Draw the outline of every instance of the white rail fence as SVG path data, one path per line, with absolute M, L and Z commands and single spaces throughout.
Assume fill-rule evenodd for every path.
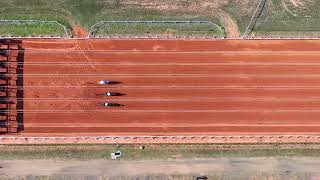
M 112 25 L 113 24 L 172 24 L 176 25 L 181 24 L 190 24 L 194 25 L 201 24 L 207 24 L 212 26 L 218 29 L 220 32 L 221 37 L 225 37 L 226 36 L 224 28 L 215 23 L 211 21 L 101 21 L 91 26 L 89 33 L 88 38 L 95 38 L 101 28 Z

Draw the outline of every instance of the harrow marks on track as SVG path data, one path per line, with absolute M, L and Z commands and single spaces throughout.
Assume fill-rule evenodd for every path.
M 4 65 L 17 66 L 16 72 L 6 73 L 18 83 L 21 78 L 24 82 L 15 86 L 6 84 L 6 80 L 0 81 L 4 88 L 10 88 L 12 93 L 16 93 L 15 104 L 23 104 L 17 106 L 17 116 L 24 117 L 17 124 L 22 127 L 21 136 L 141 136 L 202 136 L 206 137 L 251 134 L 262 136 L 269 135 L 313 135 L 320 134 L 320 76 L 320 41 L 316 40 L 161 40 L 157 39 L 147 40 L 123 40 L 97 39 L 77 40 L 29 39 L 22 42 L 24 61 L 4 63 Z M 121 83 L 108 86 L 101 86 L 97 82 L 103 79 L 113 80 Z M 108 91 L 124 93 L 122 97 L 107 97 L 102 95 Z M 124 104 L 120 107 L 103 107 L 104 102 Z M 2 102 L 7 102 L 10 98 L 6 97 Z

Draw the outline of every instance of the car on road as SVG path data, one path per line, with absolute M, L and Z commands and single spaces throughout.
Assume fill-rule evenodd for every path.
M 197 180 L 208 180 L 208 177 L 204 176 L 198 176 L 193 179 Z

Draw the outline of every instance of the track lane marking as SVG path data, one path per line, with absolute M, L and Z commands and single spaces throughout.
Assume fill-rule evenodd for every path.
M 187 89 L 185 88 L 192 89 L 222 89 L 239 90 L 256 89 L 260 89 L 265 90 L 263 89 L 272 90 L 298 90 L 311 89 L 309 90 L 316 89 L 320 89 L 320 86 L 68 86 L 70 85 L 64 86 L 49 86 L 51 85 L 43 86 L 36 86 L 26 85 L 24 86 L 17 86 L 18 89 L 35 88 L 90 88 L 107 89 L 105 88 L 112 89 Z M 1 86 L 7 88 L 10 86 Z
M 27 48 L 24 50 L 18 50 L 19 52 L 23 52 L 26 54 L 30 53 L 31 54 L 57 54 L 61 53 L 66 55 L 67 54 L 81 54 L 85 53 L 104 54 L 129 54 L 127 55 L 134 54 L 164 54 L 162 53 L 171 54 L 247 54 L 251 55 L 256 54 L 273 54 L 271 55 L 280 54 L 301 54 L 299 55 L 304 54 L 302 55 L 309 54 L 315 54 L 319 56 L 320 52 L 316 50 L 305 51 L 307 50 L 298 51 L 294 50 L 290 51 L 280 50 L 276 51 L 264 50 L 257 50 L 253 49 L 247 50 L 237 50 L 233 51 L 233 50 L 228 51 L 214 50 L 193 51 L 175 50 L 156 50 L 158 51 L 150 50 L 97 50 L 66 50 L 60 49 L 62 50 L 52 49 L 35 49 Z
M 128 113 L 132 112 L 136 113 L 136 112 L 140 113 L 149 112 L 167 113 L 174 112 L 193 113 L 193 112 L 212 113 L 237 113 L 246 112 L 251 113 L 249 112 L 256 113 L 278 113 L 299 112 L 310 112 L 308 113 L 315 112 L 320 112 L 320 108 L 319 110 L 313 110 L 307 109 L 303 110 L 299 109 L 279 110 L 256 109 L 252 109 L 250 110 L 246 109 L 240 110 L 183 110 L 141 110 L 143 109 L 137 110 L 125 110 L 127 109 L 119 110 L 124 107 L 118 107 L 117 106 L 118 110 L 107 108 L 104 110 L 85 110 L 81 109 L 77 110 L 25 110 L 19 109 L 18 108 L 17 113 L 81 113 L 102 112 L 106 112 L 110 113 L 115 112 L 124 112 Z M 0 112 L 5 113 L 10 111 L 3 110 L 5 111 L 0 111 Z M 101 108 L 105 108 L 103 107 L 101 106 Z
M 290 62 L 285 63 L 281 62 L 274 62 L 270 63 L 262 62 L 226 62 L 206 63 L 197 62 L 193 63 L 178 63 L 180 62 L 172 63 L 141 63 L 137 62 L 127 63 L 115 63 L 111 62 L 101 63 L 92 62 L 94 63 L 68 62 L 63 62 L 58 61 L 54 62 L 32 62 L 16 63 L 19 65 L 30 65 L 35 66 L 37 65 L 42 66 L 53 65 L 51 66 L 58 65 L 85 65 L 89 66 L 96 65 L 104 65 L 125 66 L 167 66 L 171 65 L 180 66 L 206 66 L 210 65 L 215 66 L 272 66 L 276 65 L 287 66 L 311 66 L 320 65 L 320 63 L 316 63 L 312 62 L 308 63 Z M 226 61 L 224 60 L 215 60 L 213 57 L 212 61 Z M 232 61 L 236 61 L 238 60 L 234 60 Z
M 198 77 L 206 77 L 227 78 L 318 78 L 320 77 L 320 73 L 318 74 L 264 74 L 266 75 L 256 74 L 245 73 L 241 74 L 203 74 L 199 73 L 195 74 L 146 74 L 59 74 L 55 73 L 51 74 L 30 74 L 27 73 L 23 74 L 17 74 L 17 77 L 83 77 L 83 76 L 87 78 L 96 77 L 128 77 L 132 78 L 137 77 L 166 77 L 171 78 Z
M 149 123 L 135 123 L 128 122 L 126 123 L 18 123 L 18 125 L 24 125 L 24 127 L 125 127 L 133 127 L 131 128 L 138 127 L 164 127 L 162 128 L 169 127 L 167 128 L 174 127 L 262 127 L 260 126 L 267 127 L 277 127 L 281 126 L 292 127 L 308 127 L 312 126 L 313 127 L 320 126 L 320 123 L 266 123 L 262 123 L 264 122 L 258 123 L 249 123 L 251 122 L 245 123 L 234 124 L 218 123 L 198 122 L 197 124 L 193 123 L 178 123 L 180 122 L 172 123 L 153 123 L 155 122 Z
M 206 97 L 200 98 L 202 97 L 196 98 L 189 97 L 185 98 L 157 98 L 159 99 L 151 98 L 146 98 L 148 97 L 142 98 L 110 98 L 106 97 L 102 98 L 16 98 L 17 101 L 34 102 L 44 102 L 49 101 L 47 102 L 75 101 L 73 102 L 82 101 L 86 101 L 85 103 L 89 101 L 92 102 L 103 102 L 107 101 L 128 102 L 146 102 L 144 101 L 153 102 L 173 101 L 176 102 L 212 102 L 210 101 L 218 102 L 222 101 L 223 102 L 237 102 L 241 101 L 248 102 L 256 101 L 261 102 L 269 101 L 286 102 L 286 101 L 293 102 L 315 102 L 320 101 L 320 98 L 315 97 L 313 98 L 302 98 L 304 97 L 298 98 L 278 98 L 274 97 L 266 98 L 214 98 Z M 0 102 L 4 102 L 11 101 L 10 99 L 2 99 Z M 320 96 L 320 91 L 319 94 Z

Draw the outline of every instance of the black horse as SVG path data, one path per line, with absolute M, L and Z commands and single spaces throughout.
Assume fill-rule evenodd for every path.
M 122 93 L 116 92 L 107 92 L 105 93 L 104 94 L 104 95 L 109 96 L 122 96 L 127 95 Z
M 124 105 L 117 103 L 116 103 L 104 103 L 104 106 L 107 107 L 119 107 Z

